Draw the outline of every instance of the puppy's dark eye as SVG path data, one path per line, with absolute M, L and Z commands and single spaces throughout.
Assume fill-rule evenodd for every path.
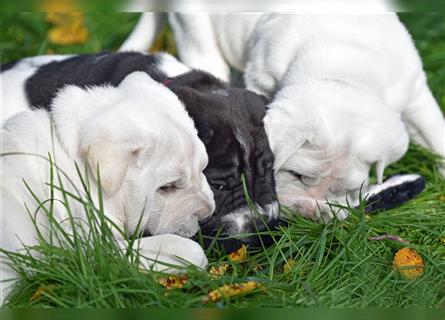
M 286 170 L 286 172 L 292 175 L 300 180 L 301 180 L 302 176 L 302 175 L 294 171 L 290 170 Z
M 164 192 L 170 192 L 176 189 L 177 189 L 176 185 L 172 183 L 168 183 L 170 184 L 166 184 L 158 189 Z

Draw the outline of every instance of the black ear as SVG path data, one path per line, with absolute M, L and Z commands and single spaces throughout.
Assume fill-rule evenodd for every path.
M 173 78 L 169 79 L 168 83 L 168 87 L 187 87 L 192 88 L 199 91 L 205 91 L 212 90 L 220 88 L 225 88 L 229 85 L 209 73 L 203 71 L 197 70 L 192 70 L 192 71 L 185 73 Z

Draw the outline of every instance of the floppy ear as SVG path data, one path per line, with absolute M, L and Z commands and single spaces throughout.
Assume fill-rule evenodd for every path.
M 116 89 L 105 85 L 86 88 L 82 88 L 72 85 L 66 85 L 63 89 L 59 90 L 51 105 L 51 113 L 60 142 L 70 157 L 74 157 L 78 154 L 80 145 L 79 134 L 84 122 L 104 106 L 108 102 L 113 101 L 119 94 Z
M 133 148 L 123 143 L 114 143 L 105 139 L 101 139 L 99 140 L 83 146 L 81 152 L 85 155 L 91 171 L 96 179 L 99 180 L 98 173 L 99 171 L 101 187 L 107 195 L 112 196 L 119 190 L 125 177 L 132 154 L 137 153 L 137 148 Z
M 142 90 L 145 90 L 149 88 L 153 88 L 153 84 L 156 87 L 163 87 L 162 84 L 156 81 L 152 78 L 145 72 L 140 71 L 136 71 L 131 73 L 125 77 L 119 85 L 119 88 L 127 91 L 134 92 L 134 91 L 139 92 Z
M 263 120 L 264 127 L 267 135 L 270 146 L 275 158 L 274 165 L 274 170 L 279 170 L 282 166 L 306 141 L 305 136 L 306 132 L 297 132 L 300 130 L 295 130 L 295 133 L 288 129 L 293 127 L 285 123 L 290 120 L 289 119 L 272 109 L 267 112 Z
M 143 155 L 152 154 L 156 153 L 148 151 L 155 149 L 159 138 L 159 132 L 142 127 L 130 117 L 126 117 L 123 111 L 110 106 L 103 112 L 87 120 L 82 127 L 80 133 L 80 152 L 85 157 L 94 176 L 98 180 L 97 172 L 99 168 L 101 186 L 107 195 L 112 196 L 120 189 L 130 165 L 138 167 L 141 165 L 139 161 Z

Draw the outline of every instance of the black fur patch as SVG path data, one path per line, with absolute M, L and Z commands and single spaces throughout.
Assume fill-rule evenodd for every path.
M 366 202 L 365 212 L 369 214 L 381 211 L 392 209 L 403 204 L 409 200 L 410 200 L 419 194 L 424 190 L 426 183 L 424 177 L 419 177 L 417 180 L 410 181 L 385 189 L 380 192 L 369 197 Z
M 157 61 L 156 56 L 133 52 L 110 53 L 105 52 L 92 55 L 81 55 L 72 57 L 65 60 L 51 62 L 39 68 L 37 72 L 26 81 L 25 90 L 30 104 L 35 107 L 39 106 L 48 109 L 51 102 L 58 90 L 62 88 L 66 85 L 76 85 L 80 87 L 85 87 L 95 85 L 103 85 L 108 84 L 116 87 L 128 74 L 137 71 L 142 71 L 147 73 L 154 79 L 158 81 L 165 78 L 164 74 L 153 67 Z
M 275 185 L 273 166 L 274 157 L 269 145 L 262 121 L 265 115 L 266 106 L 264 97 L 244 89 L 231 88 L 214 77 L 201 71 L 193 71 L 171 79 L 167 85 L 183 101 L 189 113 L 197 126 L 199 136 L 205 144 L 209 158 L 209 163 L 204 172 L 213 191 L 216 204 L 216 212 L 202 228 L 204 234 L 212 234 L 224 224 L 221 220 L 226 214 L 247 205 L 240 175 L 244 175 L 246 186 L 252 201 L 263 207 L 276 200 Z M 249 223 L 243 231 L 247 233 L 255 231 Z

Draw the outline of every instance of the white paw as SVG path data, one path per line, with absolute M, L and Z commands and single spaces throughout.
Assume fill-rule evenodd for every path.
M 141 263 L 143 268 L 170 273 L 176 273 L 188 265 L 191 264 L 203 269 L 207 266 L 208 261 L 203 250 L 198 243 L 186 238 L 170 234 L 166 234 L 147 237 L 140 239 L 136 245 L 140 247 Z

